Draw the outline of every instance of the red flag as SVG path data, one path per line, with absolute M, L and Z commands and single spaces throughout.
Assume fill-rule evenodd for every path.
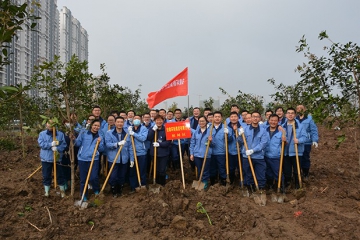
M 185 69 L 172 79 L 159 90 L 160 91 L 154 92 L 150 92 L 148 95 L 147 101 L 149 108 L 153 108 L 154 106 L 167 99 L 179 96 L 184 96 L 188 95 L 188 68 L 185 68 Z

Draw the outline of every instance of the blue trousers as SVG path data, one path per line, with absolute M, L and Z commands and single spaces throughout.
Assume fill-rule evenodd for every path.
M 255 159 L 251 158 L 255 174 L 258 182 L 259 188 L 265 188 L 266 182 L 265 173 L 266 175 L 266 163 L 264 159 Z M 250 185 L 255 183 L 254 180 L 251 170 L 248 158 L 244 159 L 243 165 L 246 173 L 246 181 L 247 185 Z
M 121 186 L 125 183 L 125 179 L 128 167 L 128 163 L 124 164 L 120 163 L 115 163 L 115 165 L 111 174 L 109 178 L 109 182 L 110 186 L 120 185 Z M 113 162 L 108 161 L 108 172 L 112 166 Z
M 78 162 L 80 174 L 80 194 L 82 195 L 84 188 L 84 187 L 88 188 L 85 185 L 87 176 L 91 162 L 92 161 L 83 161 L 79 160 Z M 92 169 L 89 180 L 89 182 L 92 186 L 94 192 L 99 192 L 100 190 L 99 177 L 99 160 L 94 160 L 94 161 Z M 87 192 L 86 190 L 85 196 L 87 196 Z
M 142 186 L 146 186 L 146 182 L 147 166 L 147 155 L 143 155 L 141 156 L 137 156 L 137 159 L 139 170 L 140 175 L 141 183 Z M 129 177 L 130 181 L 130 185 L 132 189 L 134 189 L 139 186 L 137 175 L 136 166 L 134 162 L 134 166 L 131 168 L 130 169 Z
M 206 159 L 206 163 L 205 164 L 203 173 L 201 181 L 208 181 L 208 180 L 210 177 L 210 161 L 211 161 L 210 157 Z M 194 157 L 194 161 L 196 168 L 197 166 L 198 177 L 200 177 L 200 175 L 204 160 L 204 158 Z
M 306 145 L 305 143 L 304 148 L 303 156 L 300 158 L 301 162 L 301 168 L 304 168 L 309 169 L 311 164 L 310 159 L 311 145 Z
M 157 176 L 166 176 L 166 172 L 167 166 L 168 156 L 163 156 L 165 157 L 157 157 L 156 162 L 156 172 Z M 153 159 L 153 156 L 152 157 Z
M 217 173 L 219 173 L 221 179 L 226 179 L 226 156 L 224 155 L 211 155 L 210 172 L 210 177 L 216 177 Z
M 265 157 L 266 165 L 266 180 L 273 180 L 278 181 L 279 168 L 280 164 L 280 159 L 278 158 L 271 158 Z
M 295 178 L 295 184 L 297 185 L 299 184 L 298 180 L 298 176 L 296 160 L 296 156 L 284 156 L 283 169 L 285 180 L 285 187 L 286 187 L 290 184 L 292 176 Z M 300 159 L 300 156 L 299 157 Z
M 43 184 L 45 186 L 51 186 L 52 181 L 53 163 L 51 162 L 41 162 L 42 166 Z M 56 169 L 57 177 L 57 184 L 59 185 L 63 185 L 65 184 L 65 180 L 64 175 L 62 168 L 59 168 L 58 164 Z

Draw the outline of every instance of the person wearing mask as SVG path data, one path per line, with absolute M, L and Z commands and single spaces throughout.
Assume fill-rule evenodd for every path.
M 108 164 L 109 170 L 115 161 L 115 165 L 111 174 L 109 178 L 109 182 L 110 188 L 114 198 L 122 195 L 123 185 L 124 185 L 129 163 L 130 156 L 130 152 L 131 141 L 129 135 L 125 141 L 126 132 L 123 128 L 125 120 L 123 117 L 119 116 L 120 117 L 115 118 L 115 128 L 107 132 L 105 138 L 105 143 L 108 150 Z M 122 150 L 117 159 L 115 159 L 118 151 L 122 145 Z
M 319 136 L 317 127 L 311 116 L 306 111 L 306 109 L 304 105 L 298 105 L 296 108 L 297 113 L 297 117 L 296 118 L 303 126 L 306 132 L 307 138 L 306 143 L 305 141 L 303 155 L 301 159 L 301 165 L 302 173 L 304 181 L 308 181 L 309 177 L 309 172 L 311 163 L 310 158 L 310 153 L 313 145 L 316 149 L 318 146 Z
M 246 173 L 246 182 L 248 185 L 248 189 L 250 192 L 255 190 L 256 188 L 254 180 L 249 163 L 248 156 L 250 156 L 256 177 L 258 182 L 258 186 L 260 190 L 264 191 L 266 183 L 266 163 L 264 157 L 264 151 L 266 147 L 269 140 L 269 137 L 264 128 L 260 127 L 259 123 L 261 116 L 259 112 L 255 111 L 251 115 L 252 119 L 252 123 L 248 126 L 244 128 L 239 128 L 239 134 L 238 141 L 242 144 L 243 162 L 244 169 Z M 248 150 L 246 150 L 242 136 L 242 134 L 245 134 L 245 138 L 248 146 Z
M 164 187 L 166 183 L 166 174 L 167 162 L 170 151 L 170 147 L 171 141 L 167 140 L 166 139 L 166 135 L 163 116 L 157 115 L 154 120 L 155 120 L 155 125 L 150 129 L 148 133 L 147 140 L 151 141 L 152 143 L 150 146 L 150 154 L 153 159 L 154 155 L 154 149 L 156 148 L 157 149 L 156 170 L 156 182 Z M 157 132 L 157 137 L 155 140 L 155 132 Z
M 97 151 L 95 152 L 95 156 L 93 166 L 90 175 L 89 181 L 92 187 L 95 194 L 99 194 L 100 189 L 99 178 L 99 165 L 100 167 L 99 160 L 100 152 L 104 151 L 104 141 L 101 137 L 99 132 L 101 128 L 101 119 L 94 119 L 90 125 L 90 130 L 83 132 L 77 137 L 75 141 L 75 146 L 79 147 L 78 157 L 78 161 L 80 173 L 80 193 L 82 193 L 85 186 L 86 180 L 89 170 L 92 159 L 93 152 L 94 152 L 97 141 L 100 141 L 98 147 Z M 87 192 L 83 200 L 86 201 L 87 199 Z
M 199 119 L 199 125 L 198 129 L 193 132 L 190 142 L 190 161 L 193 161 L 197 168 L 197 174 L 200 178 L 200 174 L 204 161 L 208 140 L 211 142 L 212 138 L 210 134 L 210 129 L 207 128 L 207 119 L 202 115 Z M 207 159 L 204 168 L 202 179 L 200 179 L 204 184 L 204 189 L 208 188 L 209 179 L 210 175 L 210 161 L 212 149 L 209 147 L 207 155 L 206 154 Z
M 67 146 L 65 141 L 64 134 L 60 131 L 56 131 L 56 142 L 53 138 L 53 133 L 52 120 L 46 123 L 46 130 L 41 131 L 38 138 L 38 144 L 40 148 L 40 157 L 42 168 L 42 173 L 43 181 L 42 181 L 45 191 L 45 196 L 49 198 L 49 193 L 52 180 L 52 176 L 54 161 L 61 161 L 63 153 Z M 65 179 L 60 172 L 63 169 L 57 168 L 57 182 L 59 186 L 61 194 L 61 198 L 65 196 Z M 54 154 L 57 157 L 54 160 Z
M 147 162 L 147 149 L 145 143 L 147 139 L 148 129 L 143 125 L 141 125 L 141 116 L 135 114 L 133 122 L 133 126 L 129 126 L 128 131 L 129 137 L 133 138 L 136 152 L 136 156 L 138 164 L 139 172 L 142 186 L 146 186 Z M 130 147 L 130 159 L 131 163 L 130 168 L 129 177 L 131 189 L 133 191 L 139 186 L 136 169 L 133 163 L 135 159 L 133 148 L 132 144 Z

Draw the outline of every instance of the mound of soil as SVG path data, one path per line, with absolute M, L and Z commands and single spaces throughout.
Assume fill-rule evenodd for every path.
M 41 173 L 37 173 L 29 180 L 23 180 L 40 165 L 39 154 L 36 139 L 27 139 L 27 157 L 23 160 L 20 148 L 10 152 L 2 152 L 0 158 L 0 183 L 0 216 L 3 220 L 0 229 L 0 239 L 7 239 L 85 239 L 244 239 L 358 239 L 360 235 L 360 183 L 359 154 L 356 146 L 355 129 L 350 129 L 347 135 L 348 139 L 337 150 L 335 148 L 339 131 L 326 129 L 319 125 L 320 142 L 318 148 L 312 150 L 312 165 L 309 182 L 303 185 L 306 192 L 304 197 L 297 199 L 291 194 L 287 194 L 287 200 L 282 204 L 270 202 L 271 196 L 267 196 L 267 206 L 257 206 L 252 198 L 243 197 L 237 183 L 227 193 L 225 188 L 216 184 L 206 192 L 200 192 L 191 188 L 192 182 L 195 178 L 188 165 L 188 160 L 184 159 L 186 190 L 182 187 L 180 171 L 168 170 L 169 178 L 166 186 L 161 188 L 160 193 L 155 193 L 148 191 L 130 194 L 129 187 L 125 187 L 123 197 L 115 198 L 107 191 L 97 199 L 90 197 L 90 207 L 82 210 L 74 206 L 74 202 L 80 199 L 79 186 L 76 182 L 75 197 L 69 196 L 61 200 L 58 192 L 52 188 L 49 198 L 44 197 Z M 197 206 L 199 201 L 206 210 L 209 216 L 198 211 Z

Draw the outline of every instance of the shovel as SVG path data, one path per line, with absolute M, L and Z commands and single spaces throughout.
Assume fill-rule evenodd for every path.
M 254 200 L 256 204 L 258 204 L 262 206 L 265 206 L 266 204 L 266 194 L 262 192 L 261 191 L 260 197 L 257 193 L 253 193 Z M 256 190 L 258 192 L 259 192 L 259 188 L 255 172 L 253 167 L 252 162 L 250 155 L 248 155 L 248 159 L 251 171 L 254 179 Z M 246 150 L 248 150 L 248 147 L 244 133 L 243 132 L 242 136 L 244 144 Z
M 272 202 L 274 202 L 283 203 L 286 196 L 284 191 L 282 195 L 280 192 L 281 183 L 282 175 L 282 167 L 283 163 L 284 149 L 285 142 L 283 141 L 282 140 L 281 150 L 280 161 L 279 172 L 278 179 L 277 194 L 273 193 L 271 197 Z M 284 136 L 284 131 L 283 134 Z
M 101 139 L 98 138 L 92 157 L 92 158 L 88 173 L 84 187 L 81 200 L 77 201 L 76 201 L 74 205 L 80 207 L 82 209 L 87 208 L 88 204 L 88 203 L 83 201 L 85 196 L 88 184 L 92 169 L 95 157 L 98 148 L 99 142 L 100 144 Z
M 194 188 L 199 191 L 204 190 L 204 186 L 205 186 L 203 182 L 201 181 L 203 173 L 207 158 L 207 156 L 210 144 L 210 139 L 208 138 L 206 149 L 204 157 L 204 159 L 201 170 L 199 178 L 199 180 L 197 181 L 194 180 L 192 186 L 192 188 Z M 214 124 L 212 121 L 212 124 L 210 128 L 210 131 L 209 136 L 212 136 L 212 133 Z
M 226 192 L 228 192 L 230 187 L 229 170 L 229 166 L 228 149 L 228 134 L 224 134 L 225 141 L 225 145 L 226 161 L 226 187 L 225 185 L 226 189 Z M 224 125 L 224 127 L 227 128 L 227 124 L 225 120 Z
M 136 154 L 136 150 L 134 141 L 134 137 L 132 135 L 131 137 L 132 145 L 134 157 L 135 165 L 137 173 L 138 183 L 139 183 L 139 187 L 138 187 L 134 189 L 138 192 L 143 191 L 145 190 L 146 192 L 146 186 L 142 186 L 141 183 L 141 177 L 139 172 L 139 168 Z
M 56 190 L 57 184 L 57 178 L 56 163 L 56 151 L 54 151 L 53 154 L 53 161 L 54 177 L 54 187 Z M 54 127 L 52 128 L 53 136 L 53 141 L 57 141 L 56 138 L 56 128 Z
M 240 175 L 240 189 L 242 196 L 247 197 L 249 197 L 249 193 L 247 189 L 244 188 L 244 183 L 242 170 L 242 166 L 240 154 L 240 149 L 238 141 L 236 140 L 236 144 L 237 150 L 238 159 Z M 236 138 L 237 140 L 238 136 L 238 132 L 236 129 L 235 133 L 236 131 Z
M 295 191 L 295 195 L 297 199 L 299 199 L 305 195 L 305 191 L 302 187 L 302 181 L 301 176 L 300 163 L 298 153 L 298 144 L 296 143 L 294 143 L 295 150 L 296 156 L 296 160 L 298 176 L 299 186 L 300 188 L 296 190 Z M 296 136 L 295 121 L 293 125 L 292 125 L 294 137 L 294 141 L 296 138 Z
M 25 180 L 29 179 L 35 174 L 42 168 L 42 165 L 40 165 L 35 171 L 28 176 Z
M 99 196 L 102 193 L 105 188 L 108 181 L 110 177 L 114 167 L 115 167 L 116 161 L 120 154 L 124 145 L 121 145 L 120 148 L 119 148 L 117 153 L 109 170 L 104 183 L 101 190 L 100 191 Z M 126 134 L 124 138 L 124 141 L 126 141 L 128 134 Z
M 153 167 L 154 165 L 153 170 L 154 168 L 153 177 L 153 184 L 151 187 L 149 184 L 149 191 L 156 193 L 159 193 L 160 191 L 160 187 L 157 183 L 156 185 L 156 165 L 157 153 L 157 149 L 158 148 L 154 147 L 154 154 Z M 154 142 L 158 141 L 157 140 L 157 130 L 155 131 Z

